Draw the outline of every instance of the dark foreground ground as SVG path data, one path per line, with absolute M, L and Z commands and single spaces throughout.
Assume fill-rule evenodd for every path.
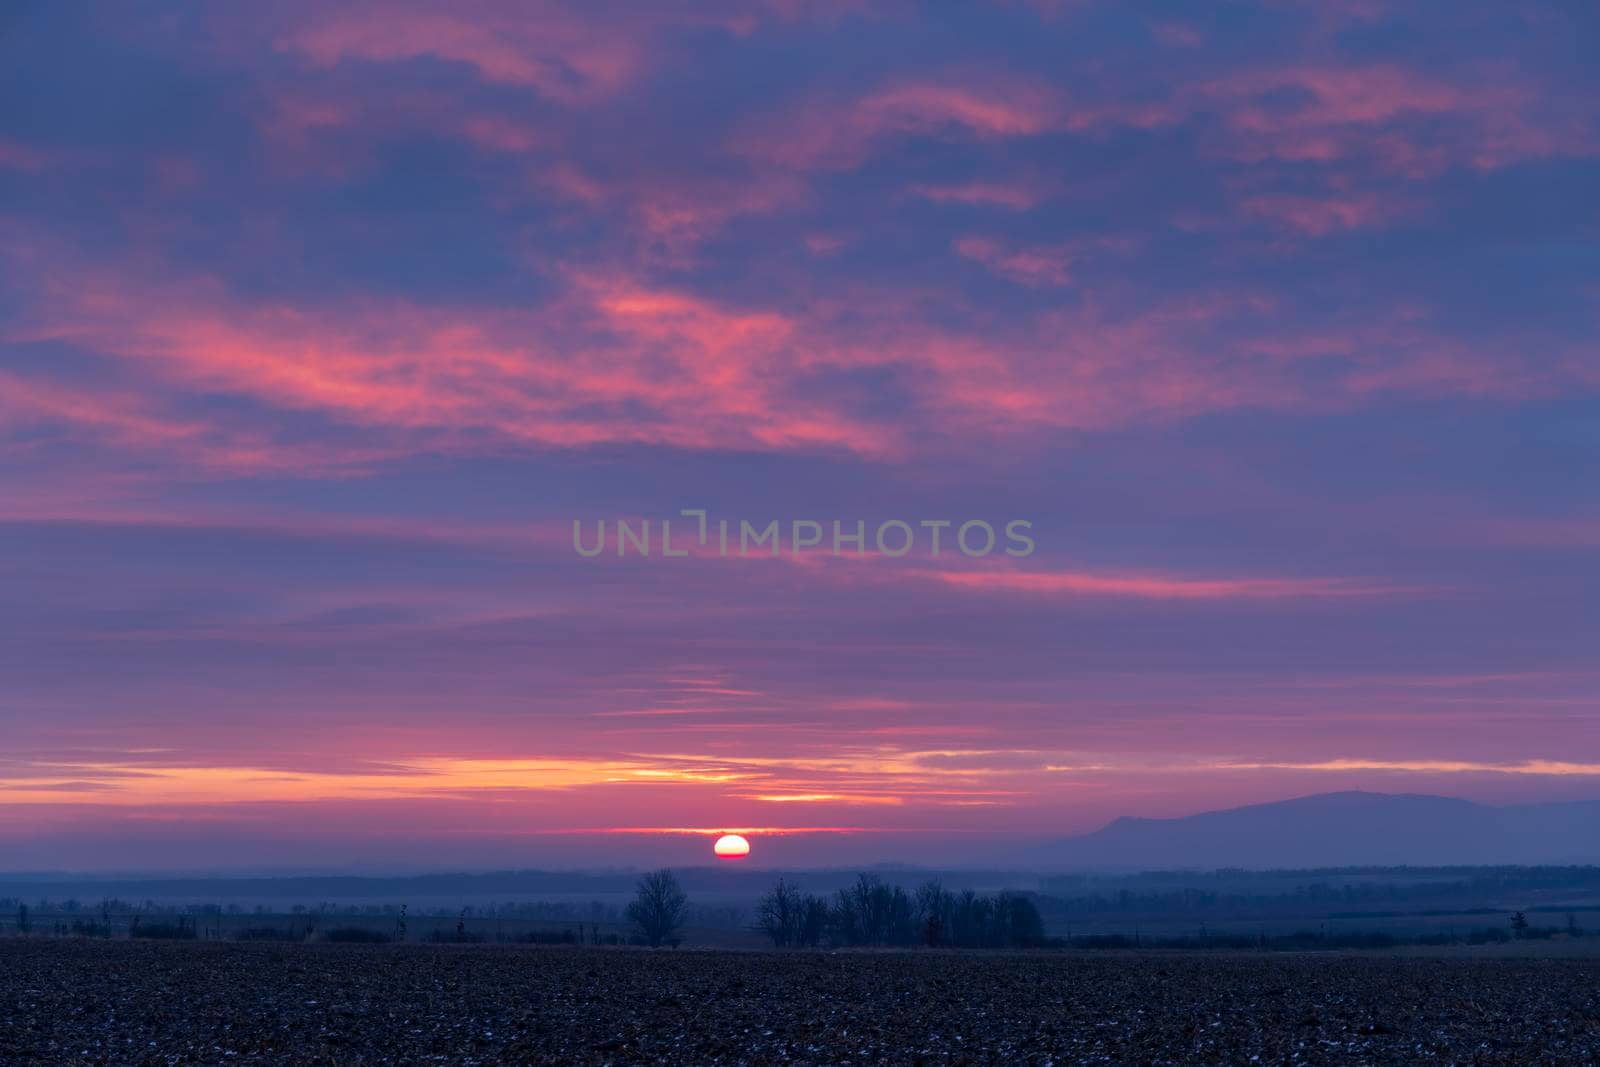
M 929 952 L 792 954 L 587 949 L 567 947 L 270 945 L 0 939 L 0 1063 L 227 1063 L 322 1064 L 590 1062 L 772 1063 L 913 1062 L 1352 1062 L 1600 1062 L 1600 962 L 1589 960 L 1461 960 L 1342 955 L 958 955 Z

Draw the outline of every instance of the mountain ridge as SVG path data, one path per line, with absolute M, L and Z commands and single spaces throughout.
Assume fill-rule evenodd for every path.
M 1496 806 L 1456 797 L 1417 793 L 1386 793 L 1352 790 L 1317 794 L 1166 818 L 1121 816 L 1090 833 L 1051 841 L 1040 860 L 1053 867 L 1116 868 L 1270 868 L 1592 863 L 1600 860 L 1600 800 L 1572 801 Z

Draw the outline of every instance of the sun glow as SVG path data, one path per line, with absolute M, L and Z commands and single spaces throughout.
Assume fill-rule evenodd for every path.
M 750 844 L 746 838 L 737 834 L 725 834 L 718 838 L 714 845 L 713 850 L 716 856 L 725 859 L 735 859 L 742 858 L 748 855 L 750 851 Z

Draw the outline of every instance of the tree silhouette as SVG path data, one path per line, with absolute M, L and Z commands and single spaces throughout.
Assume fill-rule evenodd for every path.
M 830 920 L 830 911 L 826 901 L 821 897 L 808 893 L 804 898 L 799 944 L 810 947 L 816 947 L 823 938 Z
M 772 941 L 775 947 L 785 947 L 802 943 L 805 917 L 806 899 L 799 889 L 780 878 L 775 887 L 759 900 L 757 907 L 757 924 Z
M 1027 947 L 1039 945 L 1044 942 L 1044 929 L 1041 915 L 1033 901 L 1023 894 L 1015 892 L 1002 892 L 995 898 L 995 911 L 999 944 L 1015 947 Z
M 937 947 L 947 942 L 952 937 L 952 920 L 957 901 L 955 895 L 943 889 L 942 884 L 935 879 L 918 888 L 915 897 L 917 910 L 921 918 L 921 933 L 923 941 L 931 947 Z
M 832 917 L 835 939 L 848 944 L 899 945 L 915 943 L 918 933 L 915 908 L 912 900 L 899 885 L 886 885 L 875 875 L 861 874 L 854 885 L 837 891 Z
M 670 869 L 662 869 L 645 875 L 639 881 L 635 900 L 628 905 L 625 913 L 628 920 L 636 925 L 649 946 L 656 947 L 669 940 L 682 924 L 686 909 L 687 898 Z

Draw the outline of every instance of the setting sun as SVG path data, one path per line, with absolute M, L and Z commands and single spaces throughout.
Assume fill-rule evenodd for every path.
M 750 851 L 750 844 L 746 838 L 737 834 L 725 834 L 717 839 L 714 845 L 714 854 L 720 858 L 727 859 L 735 859 L 742 858 L 748 855 Z

